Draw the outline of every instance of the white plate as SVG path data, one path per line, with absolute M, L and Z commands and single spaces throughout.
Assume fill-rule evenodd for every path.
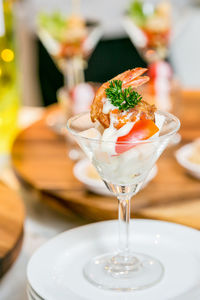
M 126 292 L 114 292 L 98 289 L 85 280 L 82 271 L 85 264 L 91 257 L 111 251 L 116 250 L 118 237 L 117 232 L 117 221 L 108 221 L 91 224 L 67 231 L 59 235 L 45 244 L 34 254 L 29 262 L 27 270 L 28 281 L 31 286 L 40 296 L 46 300 L 108 300 L 169 300 L 193 300 L 200 299 L 200 233 L 193 229 L 183 226 L 167 222 L 148 220 L 131 220 L 131 236 L 132 248 L 137 252 L 144 252 L 157 258 L 163 263 L 165 270 L 164 276 L 160 283 L 151 288 L 142 291 Z
M 112 196 L 113 194 L 107 189 L 105 185 L 101 179 L 97 179 L 89 177 L 87 173 L 88 171 L 88 169 L 91 165 L 90 161 L 87 159 L 83 159 L 81 160 L 75 164 L 73 171 L 75 177 L 86 186 L 87 189 L 97 194 Z M 150 172 L 146 179 L 142 188 L 143 188 L 156 176 L 157 172 L 157 166 L 155 165 Z
M 27 288 L 27 292 L 28 300 L 43 300 L 40 296 L 36 294 L 36 292 L 32 289 L 30 285 L 28 284 Z
M 27 291 L 28 300 L 44 300 L 41 298 L 36 297 L 38 296 L 34 296 L 36 295 L 31 292 Z
M 192 149 L 194 146 L 193 142 L 182 147 L 177 151 L 176 151 L 175 155 L 177 160 L 179 164 L 187 170 L 190 174 L 199 179 L 200 179 L 200 165 L 190 162 L 188 158 L 190 157 L 192 153 Z

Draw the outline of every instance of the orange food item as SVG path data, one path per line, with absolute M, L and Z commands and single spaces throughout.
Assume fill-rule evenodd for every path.
M 159 129 L 153 121 L 148 119 L 144 119 L 136 122 L 128 134 L 125 135 L 118 138 L 117 141 L 116 145 L 115 150 L 117 154 L 120 154 L 126 151 L 127 151 L 133 147 L 134 147 L 134 142 L 138 141 L 139 140 L 145 140 L 149 138 L 159 131 Z

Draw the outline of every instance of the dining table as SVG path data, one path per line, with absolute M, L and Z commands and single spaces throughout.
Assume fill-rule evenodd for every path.
M 25 130 L 20 133 L 13 145 L 11 157 L 13 168 L 20 182 L 30 190 L 35 192 L 42 201 L 58 210 L 62 213 L 73 213 L 90 221 L 99 221 L 109 219 L 116 219 L 118 212 L 118 204 L 115 197 L 98 195 L 88 191 L 85 185 L 78 180 L 74 174 L 74 170 L 75 162 L 71 160 L 68 154 L 74 149 L 75 144 L 71 143 L 65 125 L 62 129 L 62 134 L 53 131 L 48 122 L 52 116 L 59 116 L 59 105 L 53 105 L 46 109 L 43 117 Z M 200 229 L 200 222 L 199 218 L 200 210 L 199 200 L 200 192 L 200 186 L 198 180 L 188 176 L 183 168 L 176 162 L 175 153 L 180 146 L 193 140 L 200 136 L 200 127 L 199 116 L 200 110 L 199 93 L 194 91 L 184 91 L 179 101 L 179 111 L 176 112 L 181 121 L 181 127 L 180 132 L 181 142 L 175 146 L 171 143 L 166 151 L 162 155 L 157 164 L 158 170 L 157 176 L 153 179 L 151 183 L 132 198 L 131 213 L 132 217 L 145 218 L 150 218 L 175 222 L 194 227 Z
M 28 261 L 35 250 L 48 240 L 63 231 L 96 221 L 113 218 L 117 218 L 117 200 L 111 197 L 96 195 L 86 190 L 85 186 L 76 179 L 73 174 L 74 163 L 67 157 L 68 145 L 65 137 L 54 132 L 47 124 L 46 120 L 49 114 L 59 109 L 58 104 L 45 108 L 22 108 L 20 113 L 21 119 L 25 120 L 20 132 L 15 141 L 10 156 L 3 157 L 4 163 L 1 167 L 1 180 L 18 193 L 23 200 L 26 211 L 26 219 L 24 225 L 24 235 L 22 249 L 16 261 L 0 280 L 0 300 L 26 300 L 26 268 Z M 132 217 L 165 220 L 190 226 L 194 228 L 200 229 L 200 188 L 199 181 L 188 174 L 177 162 L 174 155 L 176 150 L 183 145 L 192 141 L 200 136 L 200 90 L 183 90 L 181 94 L 179 116 L 181 123 L 180 135 L 182 140 L 178 145 L 169 147 L 158 162 L 158 175 L 134 198 L 131 212 Z M 33 116 L 27 120 L 27 115 Z

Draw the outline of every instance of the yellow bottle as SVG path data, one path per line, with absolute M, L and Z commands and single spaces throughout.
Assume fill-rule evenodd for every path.
M 19 88 L 17 78 L 18 78 L 17 73 L 16 56 L 14 36 L 13 15 L 13 0 L 4 0 L 3 3 L 5 30 L 4 35 L 0 37 L 0 154 L 9 153 L 14 139 L 16 135 L 17 131 L 17 124 L 19 105 Z

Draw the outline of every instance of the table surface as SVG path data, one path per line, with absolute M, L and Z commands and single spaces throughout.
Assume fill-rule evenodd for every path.
M 41 120 L 35 123 L 20 134 L 14 144 L 12 152 L 12 160 L 15 171 L 22 182 L 33 189 L 39 195 L 42 200 L 47 202 L 63 212 L 69 212 L 69 210 L 94 221 L 117 218 L 117 202 L 115 198 L 96 195 L 92 193 L 88 193 L 84 186 L 73 175 L 73 163 L 66 154 L 67 148 L 64 136 L 60 136 L 50 130 L 46 124 L 46 114 Z M 184 169 L 179 166 L 174 157 L 174 152 L 180 145 L 173 147 L 167 149 L 158 161 L 158 173 L 155 179 L 143 190 L 138 193 L 132 200 L 133 204 L 131 207 L 132 216 L 158 219 L 171 221 L 195 227 L 200 229 L 200 205 L 199 201 L 200 191 L 199 181 L 192 178 L 187 175 Z M 200 97 L 198 92 L 184 92 L 182 99 L 182 109 L 180 115 L 182 126 L 181 125 L 182 144 L 200 135 L 200 124 L 199 120 L 200 110 Z M 55 112 L 56 108 L 54 105 L 46 110 L 48 117 L 50 113 Z
M 0 182 L 0 232 L 0 278 L 2 277 L 14 262 L 20 252 L 22 244 L 23 238 L 23 230 L 25 215 L 24 206 L 22 200 L 16 192 L 11 189 L 1 181 Z

